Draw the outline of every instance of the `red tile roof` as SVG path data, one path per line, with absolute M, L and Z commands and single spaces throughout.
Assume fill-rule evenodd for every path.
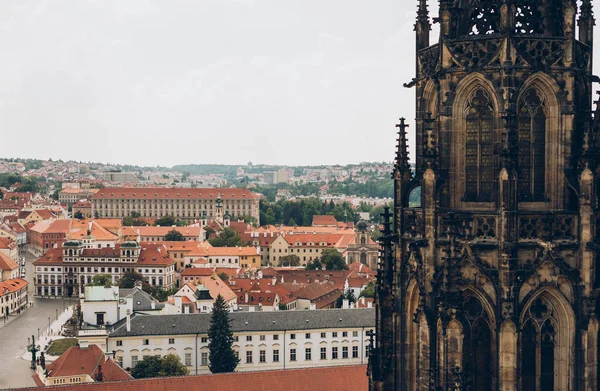
M 91 345 L 87 348 L 81 348 L 78 346 L 71 347 L 56 360 L 47 366 L 48 377 L 58 377 L 80 375 L 86 374 L 95 379 L 100 369 L 103 375 L 103 381 L 110 381 L 129 380 L 133 378 L 109 358 L 105 356 L 101 349 L 95 345 Z
M 90 383 L 77 385 L 53 386 L 52 391 L 178 391 L 182 390 L 191 391 L 304 391 L 368 391 L 368 378 L 366 372 L 366 365 L 352 365 L 314 368 L 262 371 L 192 376 L 145 379 L 115 382 Z M 38 387 L 20 389 L 22 391 L 39 391 Z
M 217 199 L 219 195 L 224 199 L 257 199 L 258 195 L 246 189 L 234 188 L 124 188 L 104 188 L 99 191 L 90 198 L 95 199 L 162 199 L 166 198 L 173 199 Z
M 13 278 L 15 279 L 10 279 L 0 282 L 0 296 L 4 296 L 8 293 L 13 293 L 18 291 L 28 286 L 28 282 L 23 279 L 19 278 Z
M 0 270 L 13 270 L 17 268 L 18 268 L 18 264 L 8 256 L 4 253 L 0 253 Z
M 335 217 L 331 215 L 313 215 L 313 219 L 312 224 L 314 226 L 337 226 L 337 221 Z
M 17 245 L 13 240 L 8 237 L 0 237 L 0 249 L 12 249 L 17 246 Z

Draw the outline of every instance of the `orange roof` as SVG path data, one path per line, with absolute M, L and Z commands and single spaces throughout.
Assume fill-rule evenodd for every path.
M 92 205 L 91 202 L 87 201 L 79 201 L 74 204 L 73 203 L 73 208 L 91 208 Z
M 108 359 L 99 347 L 95 345 L 91 345 L 87 348 L 82 348 L 78 346 L 73 346 L 66 351 L 55 361 L 47 365 L 48 377 L 58 377 L 80 375 L 86 374 L 95 379 L 100 370 L 103 375 L 103 381 L 110 381 L 129 380 L 133 378 L 109 358 Z
M 90 198 L 95 199 L 193 199 L 217 199 L 219 195 L 223 199 L 257 199 L 258 195 L 246 189 L 234 188 L 127 188 L 122 187 L 118 188 L 104 188 L 99 191 Z
M 168 266 L 176 263 L 169 255 L 165 248 L 160 244 L 145 242 L 140 243 L 142 249 L 136 264 L 139 266 Z M 34 262 L 34 265 L 60 265 L 64 262 L 63 253 L 63 249 L 57 248 L 55 249 L 49 249 L 44 255 Z M 82 257 L 118 257 L 120 253 L 120 245 L 118 244 L 113 248 L 89 249 L 83 249 Z
M 200 277 L 192 281 L 187 283 L 186 285 L 191 288 L 194 293 L 197 289 L 197 286 L 200 284 L 204 285 L 209 291 L 212 298 L 215 299 L 219 294 L 223 297 L 226 302 L 234 299 L 236 295 L 229 287 L 226 283 L 221 280 L 216 274 L 209 276 Z
M 18 245 L 12 240 L 8 237 L 0 237 L 0 249 L 12 249 Z
M 26 280 L 19 278 L 13 278 L 15 279 L 10 279 L 0 282 L 0 297 L 8 293 L 13 293 L 18 291 L 28 286 L 28 282 Z
M 34 210 L 41 218 L 46 220 L 47 219 L 55 218 L 56 217 L 52 212 L 47 209 L 37 209 L 35 210 Z
M 368 389 L 368 381 L 366 365 L 350 365 L 345 366 L 317 367 L 298 369 L 257 371 L 191 376 L 142 379 L 114 382 L 103 382 L 58 386 L 53 386 L 52 391 L 178 391 L 182 390 L 191 391 L 302 391 L 309 389 L 313 391 L 364 391 Z M 21 391 L 39 391 L 38 387 L 22 388 Z
M 18 264 L 8 256 L 4 253 L 0 253 L 0 270 L 13 270 L 17 268 L 18 268 Z
M 177 263 L 170 256 L 167 251 L 166 247 L 162 245 L 148 242 L 143 242 L 140 244 L 142 248 L 140 253 L 140 257 L 138 258 L 137 265 L 150 266 L 161 265 L 165 266 Z
M 163 237 L 170 231 L 175 230 L 181 233 L 184 237 L 191 238 L 189 237 L 198 238 L 201 232 L 201 227 L 169 227 L 147 226 L 124 226 L 122 229 L 122 236 L 135 236 L 139 235 L 145 237 Z
M 312 224 L 314 226 L 337 226 L 337 222 L 336 218 L 332 215 L 313 215 L 313 219 Z
M 91 236 L 97 240 L 108 241 L 115 241 L 120 238 L 106 229 L 96 222 L 91 220 Z M 79 230 L 75 231 L 67 236 L 71 239 L 78 240 L 88 236 L 89 225 L 85 223 L 84 227 L 80 228 Z M 73 227 L 75 229 L 75 222 Z

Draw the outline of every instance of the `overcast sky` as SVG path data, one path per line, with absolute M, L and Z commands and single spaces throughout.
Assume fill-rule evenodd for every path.
M 365 161 L 390 161 L 394 158 L 395 124 L 399 116 L 414 117 L 414 91 L 401 87 L 414 76 L 414 21 L 416 0 L 9 0 L 0 0 L 0 156 L 66 159 L 144 165 L 267 163 L 287 165 L 343 164 Z M 600 10 L 600 0 L 594 0 L 596 8 Z

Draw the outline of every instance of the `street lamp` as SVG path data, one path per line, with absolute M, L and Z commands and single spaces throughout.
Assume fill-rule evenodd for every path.
M 58 309 L 55 310 L 56 314 L 56 320 L 58 320 Z
M 48 317 L 48 335 L 50 335 L 50 329 L 51 321 L 51 317 Z

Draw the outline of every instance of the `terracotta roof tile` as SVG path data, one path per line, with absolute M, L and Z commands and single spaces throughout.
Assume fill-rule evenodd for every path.
M 17 268 L 18 268 L 18 264 L 12 259 L 4 253 L 0 253 L 0 270 L 13 270 Z
M 365 365 L 354 365 L 352 366 L 343 366 L 280 370 L 247 372 L 194 376 L 145 379 L 115 382 L 90 383 L 77 385 L 54 386 L 51 390 L 58 391 L 177 391 L 181 390 L 192 391 L 302 391 L 310 390 L 315 391 L 368 391 L 368 379 Z M 22 391 L 39 391 L 38 387 L 20 389 Z

